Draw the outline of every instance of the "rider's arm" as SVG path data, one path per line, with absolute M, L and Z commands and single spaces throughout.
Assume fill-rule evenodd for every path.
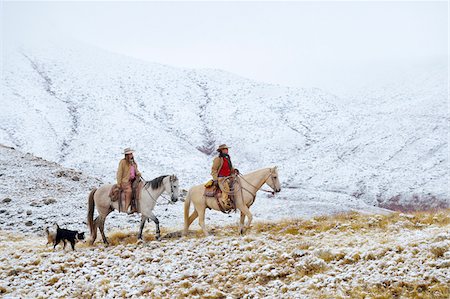
M 214 180 L 216 181 L 218 179 L 218 175 L 220 164 L 220 159 L 221 158 L 217 157 L 213 160 L 213 164 L 211 170 L 211 174 Z
M 139 177 L 141 176 L 141 174 L 138 169 L 137 163 L 135 163 L 135 166 L 136 176 Z
M 121 180 L 123 175 L 123 166 L 122 162 L 125 160 L 122 159 L 119 163 L 117 174 L 117 184 L 120 188 L 121 184 Z

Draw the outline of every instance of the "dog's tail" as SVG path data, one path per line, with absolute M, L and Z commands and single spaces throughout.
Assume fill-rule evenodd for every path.
M 94 201 L 94 195 L 97 189 L 95 187 L 90 193 L 88 199 L 88 210 L 87 221 L 88 225 L 91 235 L 93 235 L 94 231 L 95 230 L 93 217 L 94 213 L 95 202 Z

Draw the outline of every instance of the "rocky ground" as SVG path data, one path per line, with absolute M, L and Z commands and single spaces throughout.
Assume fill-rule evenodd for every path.
M 32 237 L 17 233 L 1 231 L 0 282 L 0 292 L 4 298 L 61 298 L 65 297 L 90 298 L 138 298 L 144 296 L 152 298 L 272 298 L 276 297 L 291 298 L 450 298 L 450 210 L 428 213 L 377 215 L 365 215 L 353 213 L 304 220 L 258 223 L 244 236 L 237 236 L 237 226 L 218 226 L 212 228 L 212 236 L 205 238 L 197 231 L 192 231 L 188 237 L 182 238 L 177 230 L 165 229 L 163 241 L 155 241 L 150 230 L 146 231 L 144 242 L 136 242 L 135 232 L 112 232 L 109 236 L 112 245 L 107 247 L 98 242 L 92 246 L 78 243 L 76 251 L 59 249 L 55 251 L 45 246 L 46 240 L 41 237 Z

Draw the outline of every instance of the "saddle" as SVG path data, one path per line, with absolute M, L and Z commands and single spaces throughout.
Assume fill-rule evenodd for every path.
M 109 194 L 110 200 L 114 202 L 118 200 L 119 200 L 120 193 L 120 189 L 118 185 L 116 184 L 114 184 L 110 190 Z
M 119 202 L 119 212 L 123 211 L 123 207 L 125 203 L 125 194 L 121 190 L 117 184 L 114 184 L 111 188 L 109 194 L 109 196 L 112 202 L 120 201 Z M 144 183 L 136 181 L 133 182 L 132 187 L 132 197 L 131 204 L 134 209 L 137 209 L 138 199 L 137 193 L 142 189 Z
M 220 209 L 223 213 L 229 213 L 232 211 L 236 211 L 236 207 L 234 198 L 235 198 L 234 194 L 234 190 L 232 186 L 230 186 L 232 193 L 231 191 L 228 195 L 227 201 L 224 200 L 222 195 L 222 191 L 219 186 L 214 185 L 212 180 L 210 180 L 204 185 L 205 187 L 204 196 L 206 197 L 210 197 L 215 198 L 218 205 Z

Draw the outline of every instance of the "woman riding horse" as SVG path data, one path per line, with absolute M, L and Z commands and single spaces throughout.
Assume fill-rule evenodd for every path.
M 119 163 L 117 174 L 117 185 L 122 192 L 124 193 L 125 197 L 125 206 L 124 211 L 127 211 L 129 215 L 137 212 L 136 204 L 130 205 L 132 200 L 132 195 L 135 194 L 136 196 L 135 201 L 138 201 L 138 196 L 141 192 L 136 192 L 137 186 L 139 183 L 141 174 L 138 170 L 137 164 L 134 160 L 133 153 L 135 152 L 131 148 L 127 148 L 123 151 L 125 156 Z M 130 207 L 131 206 L 130 212 L 128 211 Z

